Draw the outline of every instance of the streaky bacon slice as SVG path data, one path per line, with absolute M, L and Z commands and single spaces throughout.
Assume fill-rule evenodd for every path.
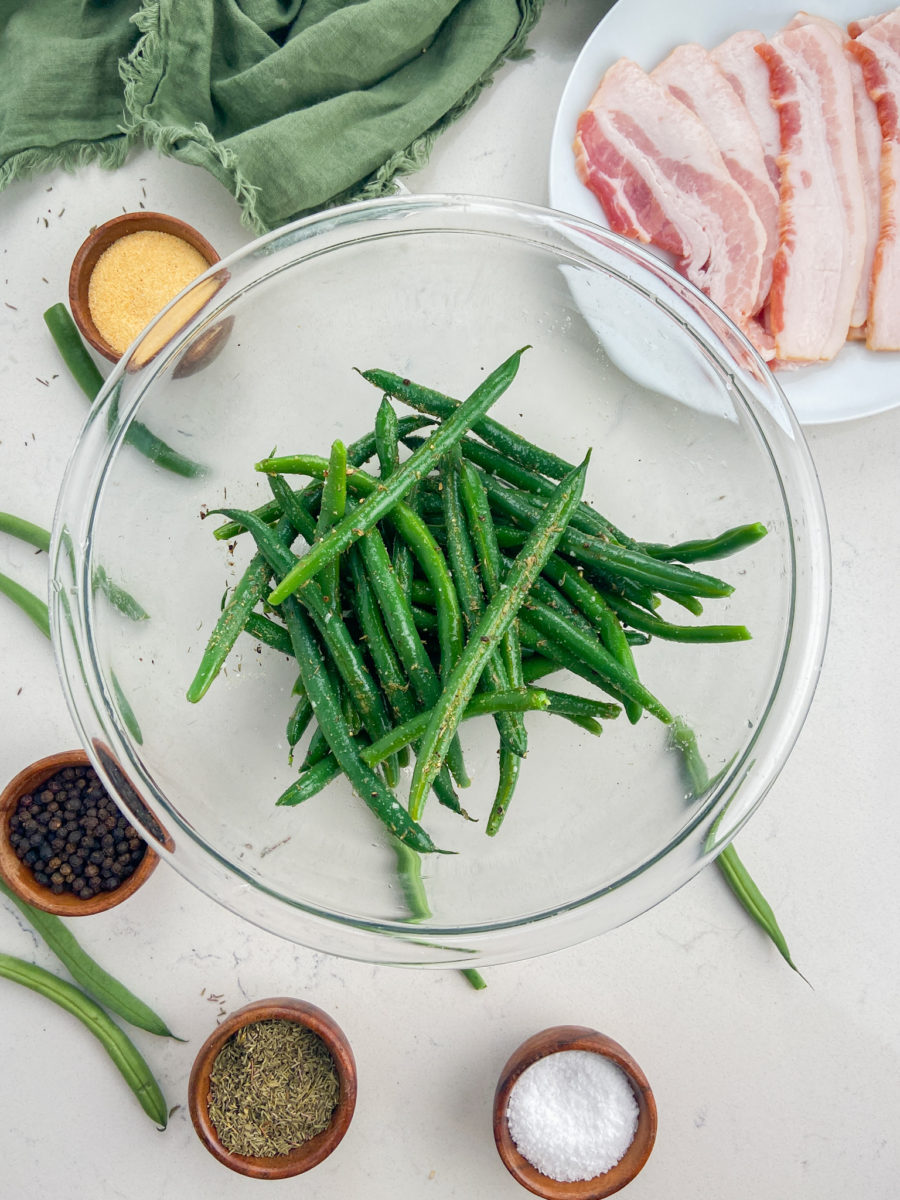
M 881 182 L 881 220 L 872 273 L 872 291 L 866 333 L 867 347 L 878 350 L 900 350 L 900 212 L 900 77 L 900 8 L 872 24 L 848 44 L 861 64 L 869 93 L 875 103 L 882 131 Z
M 881 195 L 880 170 L 882 147 L 882 133 L 875 104 L 868 92 L 861 65 L 849 48 L 847 33 L 839 24 L 825 18 L 800 11 L 784 29 L 795 28 L 805 24 L 816 24 L 830 33 L 844 50 L 849 64 L 854 105 L 855 127 L 866 214 L 866 246 L 860 282 L 851 316 L 850 338 L 865 337 L 862 327 L 866 324 L 870 300 L 872 273 L 875 251 L 879 235 Z M 874 23 L 882 18 L 871 18 L 869 23 Z
M 631 60 L 620 59 L 608 69 L 588 107 L 578 119 L 574 148 L 578 176 L 598 196 L 613 231 L 653 244 L 677 257 L 680 270 L 743 329 L 755 310 L 766 236 L 747 194 L 733 181 L 709 132 L 691 111 Z
M 891 10 L 885 12 L 849 22 L 847 29 L 851 38 L 856 38 L 862 33 L 866 31 L 885 17 Z
M 761 139 L 745 105 L 707 50 L 696 42 L 677 46 L 651 73 L 651 77 L 667 87 L 674 97 L 689 107 L 709 131 L 731 176 L 748 195 L 762 224 L 766 237 L 755 312 L 763 307 L 771 287 L 773 263 L 778 241 L 779 194 L 768 172 Z
M 777 160 L 781 152 L 781 134 L 778 116 L 771 102 L 769 73 L 765 65 L 755 51 L 755 47 L 766 40 L 765 35 L 757 30 L 738 31 L 711 51 L 711 55 L 745 105 L 756 128 L 763 146 L 767 167 L 774 184 L 778 187 L 780 175 Z
M 783 362 L 804 362 L 833 359 L 846 340 L 865 255 L 865 206 L 856 143 L 850 70 L 842 50 L 827 32 L 814 24 L 780 33 L 756 49 L 769 68 L 773 102 L 779 114 L 782 131 L 780 233 L 769 306 L 770 327 L 775 339 L 776 357 Z

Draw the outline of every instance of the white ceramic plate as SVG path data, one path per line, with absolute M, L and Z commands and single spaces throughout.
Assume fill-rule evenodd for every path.
M 571 146 L 578 116 L 588 104 L 605 70 L 619 57 L 629 57 L 649 71 L 678 44 L 695 40 L 710 49 L 742 28 L 758 29 L 771 36 L 791 18 L 797 10 L 765 0 L 734 0 L 726 5 L 719 0 L 694 0 L 690 5 L 674 4 L 669 0 L 620 0 L 594 30 L 575 63 L 561 99 L 552 138 L 549 171 L 549 199 L 553 207 L 608 226 L 601 205 L 576 174 Z M 900 353 L 870 352 L 861 344 L 847 344 L 832 363 L 778 371 L 777 378 L 802 424 L 822 424 L 869 416 L 900 404 Z M 809 10 L 843 24 L 870 12 L 864 0 L 819 0 Z

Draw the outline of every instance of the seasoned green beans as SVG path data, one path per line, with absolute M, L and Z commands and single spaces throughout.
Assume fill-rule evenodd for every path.
M 421 820 L 430 790 L 448 808 L 466 817 L 452 785 L 468 786 L 459 728 L 464 719 L 490 714 L 498 736 L 495 791 L 483 828 L 492 837 L 510 813 L 518 781 L 528 773 L 526 715 L 539 709 L 575 724 L 586 739 L 624 708 L 631 723 L 646 715 L 673 725 L 672 709 L 641 682 L 633 649 L 657 636 L 686 641 L 738 640 L 747 634 L 743 626 L 677 625 L 657 611 L 666 598 L 699 615 L 702 602 L 730 596 L 733 585 L 688 565 L 751 544 L 765 529 L 751 524 L 701 542 L 662 547 L 627 536 L 582 498 L 588 460 L 576 468 L 487 416 L 488 409 L 517 376 L 521 350 L 492 371 L 462 404 L 379 370 L 360 373 L 382 391 L 372 431 L 347 446 L 334 441 L 328 458 L 305 451 L 261 458 L 254 466 L 267 476 L 274 498 L 252 511 L 223 508 L 217 539 L 250 532 L 257 550 L 218 623 L 187 695 L 199 700 L 241 631 L 296 659 L 300 694 L 284 717 L 289 746 L 301 761 L 298 775 L 277 800 L 279 807 L 299 806 L 342 775 L 384 825 L 397 852 L 397 867 L 413 920 L 427 911 L 418 856 L 437 849 Z M 588 696 L 527 685 L 553 671 L 568 671 L 588 685 Z M 428 414 L 397 419 L 388 393 Z M 405 801 L 398 796 L 401 767 L 411 759 L 412 771 Z M 414 436 L 423 421 L 434 424 L 427 436 Z M 377 474 L 362 465 L 375 456 Z

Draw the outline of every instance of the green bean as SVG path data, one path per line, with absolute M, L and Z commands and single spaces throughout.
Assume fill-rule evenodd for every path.
M 472 431 L 490 445 L 529 469 L 559 480 L 576 468 L 554 454 L 536 446 L 490 417 L 483 416 L 471 424 Z M 451 419 L 461 406 L 459 401 L 385 371 L 366 371 L 362 376 L 382 391 L 419 411 L 443 420 Z
M 498 831 L 512 800 L 520 773 L 521 757 L 514 754 L 502 744 L 499 751 L 499 779 L 492 806 L 484 832 L 489 836 L 494 836 Z
M 596 718 L 615 719 L 622 710 L 618 704 L 542 687 L 538 689 L 548 698 L 548 712 L 565 716 L 580 716 Z M 547 659 L 549 665 L 548 672 L 559 668 Z
M 265 594 L 272 573 L 264 556 L 257 551 L 236 586 L 230 602 L 221 614 L 214 628 L 194 677 L 185 694 L 189 702 L 196 703 L 203 697 L 218 674 L 241 632 L 245 627 L 250 614 Z
M 415 850 L 424 853 L 436 852 L 437 848 L 425 830 L 416 822 L 372 769 L 361 759 L 344 721 L 339 702 L 331 686 L 327 673 L 320 669 L 318 648 L 311 626 L 298 601 L 292 595 L 285 598 L 283 605 L 284 617 L 292 639 L 301 675 L 318 722 L 340 767 L 354 790 L 391 833 Z
M 4 594 L 20 608 L 46 637 L 50 639 L 49 611 L 46 603 L 16 581 L 0 573 L 0 594 Z
M 309 765 L 304 762 L 297 780 L 291 783 L 276 801 L 276 805 L 294 807 L 316 795 L 342 774 L 341 768 L 325 742 L 325 753 Z M 325 736 L 321 734 L 323 743 Z
M 593 638 L 597 638 L 598 632 L 582 611 L 578 608 L 559 590 L 546 578 L 540 577 L 534 584 L 527 605 L 532 599 L 555 611 L 559 615 L 569 622 L 584 635 Z M 511 562 L 511 558 L 506 561 Z
M 460 494 L 459 479 L 460 461 L 458 455 L 450 453 L 441 462 L 442 495 L 448 556 L 469 635 L 484 613 L 485 601 L 475 563 L 473 549 L 465 519 Z M 523 721 L 509 714 L 498 714 L 495 719 L 502 744 L 514 754 L 522 758 L 527 751 L 527 737 Z M 489 657 L 478 687 L 495 691 L 509 686 L 510 682 L 506 666 L 498 652 Z
M 473 464 L 512 485 L 519 490 L 546 499 L 554 490 L 554 482 L 531 470 L 489 446 L 470 437 L 464 437 L 460 444 L 461 454 Z M 571 518 L 570 527 L 618 542 L 627 546 L 637 546 L 636 542 L 614 526 L 583 500 Z M 406 436 L 403 442 L 412 449 L 418 446 L 422 439 L 414 436 Z
M 628 624 L 639 630 L 667 640 L 686 643 L 721 643 L 750 640 L 752 636 L 749 630 L 743 625 L 707 625 L 687 626 L 674 624 L 647 612 L 618 596 L 609 593 L 603 597 L 606 603 Z
M 501 691 L 479 693 L 470 697 L 460 719 L 465 719 L 504 712 L 517 712 L 551 710 L 553 703 L 544 689 L 520 688 Z M 411 743 L 425 732 L 434 715 L 434 710 L 417 713 L 415 717 L 389 732 L 386 736 L 360 751 L 362 759 L 372 765 L 381 762 L 387 753 L 394 752 L 402 745 Z
M 330 747 L 323 730 L 318 724 L 313 731 L 305 756 L 301 764 L 301 772 L 309 772 L 313 767 L 318 767 L 324 762 L 331 759 Z M 340 770 L 335 762 L 336 772 Z
M 665 724 L 671 723 L 672 716 L 661 702 L 637 679 L 616 660 L 595 636 L 585 634 L 553 609 L 530 597 L 527 601 L 527 624 L 566 649 L 588 666 L 597 678 L 603 679 L 615 695 L 635 701 Z
M 373 594 L 358 548 L 354 545 L 349 552 L 347 561 L 350 583 L 349 595 L 351 604 L 374 666 L 379 682 L 395 718 L 401 722 L 412 718 L 415 714 L 415 703 L 410 693 L 410 683 L 403 673 L 386 632 L 381 612 Z
M 726 597 L 733 592 L 733 587 L 723 581 L 675 564 L 666 563 L 640 551 L 606 542 L 589 534 L 568 531 L 560 544 L 560 549 L 570 554 L 577 560 L 597 567 L 603 571 L 622 575 L 636 581 L 690 596 Z M 493 506 L 532 527 L 541 509 L 499 482 L 489 475 L 484 473 L 482 481 Z
M 148 619 L 149 615 L 133 596 L 109 578 L 103 566 L 98 564 L 92 569 L 92 590 L 105 594 L 110 603 L 131 620 L 140 621 Z M 31 533 L 25 540 L 48 552 L 51 538 L 50 532 L 29 524 Z M 66 551 L 74 574 L 75 569 L 73 548 L 68 530 L 64 528 L 59 541 Z M 7 532 L 15 532 L 10 527 Z M 9 514 L 0 514 L 1 517 Z
M 378 530 L 373 528 L 357 542 L 370 584 L 378 601 L 386 627 L 408 678 L 421 703 L 430 708 L 436 703 L 441 690 L 441 683 L 416 628 L 413 615 L 393 574 L 387 549 Z M 469 781 L 458 740 L 454 740 L 449 749 L 447 764 L 460 787 L 468 786 Z
M 370 432 L 347 447 L 347 458 L 348 468 L 360 468 L 375 452 L 375 434 Z M 398 422 L 398 435 L 402 436 L 433 423 L 431 418 L 416 415 L 400 418 Z M 253 510 L 253 515 L 270 524 L 281 515 L 282 509 L 277 500 L 272 500 Z M 231 521 L 219 526 L 212 535 L 218 540 L 229 540 L 246 532 L 243 526 L 238 522 Z M 321 492 L 321 483 L 314 482 L 297 493 L 305 503 L 317 500 Z
M 311 545 L 315 539 L 317 523 L 305 503 L 301 493 L 295 492 L 283 476 L 275 474 L 268 474 L 267 479 L 275 500 L 279 506 L 281 516 L 287 520 L 294 531 L 301 536 Z
M 62 357 L 74 380 L 92 403 L 104 384 L 104 379 L 83 343 L 77 328 L 64 304 L 57 303 L 43 313 L 45 323 Z M 185 477 L 198 477 L 207 473 L 207 468 L 175 450 L 138 421 L 132 421 L 125 435 L 125 440 L 154 463 L 170 471 Z M 117 393 L 110 397 L 109 426 L 115 422 L 117 411 Z
M 315 530 L 316 541 L 320 540 L 345 516 L 347 496 L 347 457 L 345 445 L 339 440 L 334 440 L 331 448 L 328 471 L 323 484 L 321 503 Z M 320 571 L 320 584 L 331 614 L 339 613 L 340 572 L 339 561 L 336 557 Z
M 442 552 L 424 522 L 412 508 L 400 500 L 387 515 L 397 531 L 409 545 L 420 567 L 434 590 L 438 622 L 437 626 L 441 650 L 441 675 L 446 674 L 461 652 L 463 642 L 462 619 L 455 587 Z M 328 462 L 319 456 L 309 455 L 293 455 L 265 460 L 256 466 L 267 471 L 324 475 Z M 376 494 L 384 484 L 358 469 L 348 474 L 349 489 L 366 497 Z
M 0 878 L 0 892 L 18 908 L 69 972 L 74 980 L 97 1001 L 133 1025 L 157 1036 L 174 1037 L 165 1023 L 155 1012 L 91 958 L 78 942 L 66 922 L 55 916 L 37 909 L 21 899 Z
M 243 631 L 255 639 L 284 654 L 293 656 L 293 650 L 290 638 L 283 626 L 262 615 L 252 611 L 247 617 Z
M 399 468 L 399 437 L 397 416 L 387 397 L 383 396 L 375 420 L 375 443 L 382 481 L 387 479 Z
M 492 601 L 500 589 L 503 568 L 487 497 L 477 474 L 468 463 L 463 462 L 460 469 L 459 487 L 461 501 L 468 529 L 478 561 L 479 572 L 487 598 Z M 516 622 L 509 625 L 501 640 L 501 652 L 511 686 L 520 687 L 524 682 L 521 653 Z
M 317 583 L 312 581 L 303 591 L 302 602 L 309 611 L 321 638 L 346 688 L 350 699 L 369 737 L 374 740 L 385 735 L 390 727 L 381 692 L 375 685 L 365 664 L 359 648 L 353 640 L 341 616 L 332 612 Z M 395 755 L 385 761 L 385 776 L 390 786 L 395 786 L 399 780 L 398 764 Z
M 523 677 L 526 684 L 532 683 L 560 670 L 561 666 L 558 662 L 537 652 L 532 652 L 526 659 L 523 655 Z
M 794 963 L 784 935 L 769 904 L 741 861 L 732 842 L 718 854 L 715 861 L 724 878 L 745 910 L 766 933 L 788 965 L 804 978 Z M 695 732 L 680 718 L 675 721 L 670 729 L 671 744 L 680 751 L 682 762 L 694 797 L 702 797 L 712 785 L 705 763 L 699 749 Z M 707 838 L 707 849 L 713 844 L 718 826 L 727 810 L 723 810 L 713 825 Z
M 134 597 L 119 585 L 110 579 L 102 565 L 97 564 L 92 570 L 92 587 L 106 596 L 110 603 L 120 612 L 131 620 L 140 621 L 149 619 L 149 615 Z
M 538 631 L 525 616 L 520 616 L 518 623 L 518 631 L 523 648 L 537 652 L 539 658 L 553 660 L 556 670 L 565 669 L 585 680 L 623 705 L 626 698 L 610 679 L 597 673 L 583 658 L 578 651 L 574 651 L 554 638 Z
M 399 425 L 397 416 L 387 397 L 383 396 L 375 421 L 375 440 L 381 480 L 385 480 L 399 468 Z M 399 586 L 408 598 L 413 570 L 412 554 L 407 542 L 398 537 L 391 548 L 392 564 Z M 415 512 L 415 497 L 419 487 L 415 484 L 406 497 L 410 506 Z M 404 747 L 401 765 L 406 766 L 409 760 L 409 749 Z
M 475 990 L 482 990 L 486 988 L 487 984 L 480 972 L 473 968 L 461 968 L 459 973 L 468 981 Z
M 384 516 L 418 479 L 428 473 L 438 460 L 463 434 L 503 393 L 515 377 L 523 350 L 519 350 L 488 376 L 450 418 L 439 426 L 410 458 L 406 460 L 380 489 L 349 513 L 296 564 L 288 576 L 281 580 L 269 597 L 269 602 L 275 605 L 294 592 L 317 573 L 329 560 L 343 551 Z
M 303 603 L 310 611 L 312 618 L 369 736 L 374 739 L 383 736 L 389 726 L 380 691 L 375 687 L 360 653 L 340 615 L 332 611 L 317 582 L 310 581 L 303 594 Z M 233 520 L 239 520 L 249 529 L 269 567 L 281 578 L 291 570 L 296 558 L 271 527 L 244 510 L 222 508 L 214 511 Z M 385 763 L 386 776 L 393 786 L 400 779 L 395 757 Z
M 653 557 L 664 560 L 675 560 L 685 563 L 717 559 L 731 555 L 755 543 L 768 533 L 766 526 L 759 522 L 731 528 L 712 538 L 684 542 L 672 545 L 666 545 L 651 543 L 642 543 L 641 548 Z
M 422 876 L 421 855 L 394 837 L 392 841 L 397 858 L 397 871 L 406 904 L 410 911 L 409 920 L 414 923 L 430 919 L 433 915 L 429 906 Z
M 445 685 L 444 691 L 424 735 L 411 782 L 408 802 L 411 815 L 419 817 L 432 781 L 439 768 L 464 710 L 476 687 L 487 659 L 511 622 L 516 619 L 519 610 L 547 558 L 560 540 L 573 507 L 580 499 L 589 460 L 589 454 L 579 469 L 560 484 L 554 497 L 549 500 L 497 595 L 491 600 Z
M 113 692 L 123 723 L 139 746 L 143 744 L 143 735 L 141 729 L 131 705 L 114 672 L 110 668 L 110 681 Z
M 723 876 L 747 912 L 767 934 L 781 955 L 791 968 L 803 977 L 793 960 L 785 937 L 777 922 L 773 910 L 741 861 L 732 842 L 720 852 L 716 861 Z
M 556 711 L 566 716 L 571 705 L 561 699 L 562 693 L 549 693 L 543 689 L 531 688 L 518 688 L 500 692 L 480 693 L 471 697 L 461 719 L 466 720 L 499 712 Z M 358 748 L 359 758 L 370 767 L 375 767 L 389 755 L 398 751 L 402 746 L 415 743 L 427 728 L 433 710 L 429 709 L 419 713 L 375 742 Z M 337 764 L 327 767 L 325 759 L 312 765 L 318 773 L 313 777 L 311 768 L 287 788 L 277 802 L 278 806 L 294 806 L 309 798 L 335 778 L 339 772 Z
M 294 748 L 298 744 L 309 725 L 313 716 L 312 706 L 304 690 L 303 694 L 298 697 L 295 706 L 290 715 L 286 727 L 286 738 L 289 748 L 289 762 L 292 762 Z
M 74 381 L 92 402 L 103 386 L 104 378 L 84 345 L 74 321 L 65 305 L 61 302 L 53 305 L 43 313 L 44 321 Z
M 366 640 L 376 673 L 389 705 L 400 723 L 407 721 L 416 716 L 416 705 L 410 692 L 410 683 L 402 671 L 386 632 L 380 609 L 374 597 L 358 547 L 354 545 L 348 555 L 348 567 L 351 581 L 350 598 L 363 636 Z M 435 781 L 435 791 L 441 803 L 455 812 L 465 815 L 454 790 L 448 771 L 444 769 Z M 408 747 L 400 746 L 397 751 L 399 764 L 405 766 L 404 755 L 408 758 Z
M 0 954 L 0 975 L 24 986 L 48 998 L 80 1020 L 99 1040 L 146 1112 L 159 1126 L 165 1128 L 168 1117 L 166 1102 L 150 1069 L 143 1057 L 127 1036 L 99 1005 L 84 992 L 40 967 L 10 955 Z
M 563 558 L 554 554 L 545 566 L 545 573 L 598 631 L 605 647 L 628 673 L 638 679 L 638 674 L 631 648 L 616 614 L 597 591 Z M 624 704 L 627 717 L 632 724 L 636 723 L 642 712 L 642 706 L 634 700 L 626 699 Z
M 0 532 L 9 534 L 47 553 L 49 553 L 51 536 L 48 530 L 15 515 L 5 512 L 0 512 Z

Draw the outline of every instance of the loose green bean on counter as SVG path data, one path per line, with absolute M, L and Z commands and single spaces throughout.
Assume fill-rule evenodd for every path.
M 10 955 L 0 954 L 0 976 L 22 985 L 48 998 L 80 1020 L 99 1040 L 145 1111 L 160 1127 L 165 1128 L 168 1116 L 166 1103 L 158 1084 L 143 1056 L 123 1031 L 94 1000 L 78 988 L 41 967 Z
M 44 320 L 62 358 L 74 380 L 92 403 L 104 385 L 104 379 L 85 346 L 73 319 L 64 304 L 57 303 L 44 312 Z M 206 467 L 175 450 L 140 422 L 132 421 L 125 435 L 125 440 L 153 463 L 181 476 L 191 478 L 205 475 Z M 115 404 L 110 408 L 110 424 L 115 417 Z
M 159 1036 L 174 1037 L 164 1021 L 147 1005 L 91 958 L 81 946 L 64 920 L 37 909 L 22 900 L 0 878 L 0 893 L 13 903 L 39 934 L 78 984 L 96 1000 L 134 1026 Z
M 290 807 L 310 799 L 342 773 L 393 837 L 412 921 L 427 914 L 417 857 L 437 848 L 420 822 L 429 790 L 463 816 L 447 767 L 461 787 L 469 785 L 457 733 L 464 718 L 492 715 L 499 739 L 498 784 L 485 832 L 495 835 L 509 807 L 520 772 L 527 774 L 525 712 L 534 711 L 575 722 L 594 735 L 623 706 L 632 723 L 645 714 L 672 726 L 673 712 L 640 681 L 633 648 L 658 638 L 687 643 L 743 641 L 751 636 L 744 625 L 674 623 L 657 610 L 666 598 L 699 617 L 706 602 L 732 595 L 730 582 L 696 570 L 691 563 L 728 556 L 754 543 L 767 532 L 760 522 L 668 546 L 628 536 L 581 496 L 586 465 L 577 468 L 486 415 L 516 376 L 524 351 L 517 351 L 460 402 L 381 369 L 360 373 L 383 394 L 370 432 L 346 449 L 335 442 L 329 458 L 309 452 L 270 455 L 255 466 L 269 477 L 274 499 L 252 511 L 219 509 L 229 520 L 214 532 L 218 540 L 250 532 L 258 550 L 221 616 L 187 695 L 196 702 L 210 686 L 241 631 L 297 659 L 299 697 L 286 715 L 291 751 L 308 732 L 309 742 L 298 775 L 277 802 Z M 604 695 L 603 701 L 530 686 L 551 671 L 567 670 Z M 397 797 L 397 769 L 411 753 L 414 768 L 405 804 Z M 410 405 L 422 416 L 398 418 L 388 397 Z M 298 474 L 311 481 L 296 488 L 287 479 Z M 362 469 L 375 456 L 377 474 Z

